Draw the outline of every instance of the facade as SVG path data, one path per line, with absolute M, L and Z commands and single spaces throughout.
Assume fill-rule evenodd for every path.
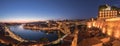
M 110 6 L 106 4 L 107 5 L 103 5 L 99 6 L 98 19 L 103 19 L 112 18 L 119 17 L 120 13 L 120 12 L 119 8 L 118 8 L 114 6 Z

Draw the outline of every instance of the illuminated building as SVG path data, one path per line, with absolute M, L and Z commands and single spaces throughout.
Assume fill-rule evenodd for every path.
M 98 19 L 102 19 L 113 18 L 118 17 L 120 15 L 120 11 L 119 8 L 118 8 L 114 6 L 110 6 L 106 4 L 107 5 L 103 5 L 99 6 Z

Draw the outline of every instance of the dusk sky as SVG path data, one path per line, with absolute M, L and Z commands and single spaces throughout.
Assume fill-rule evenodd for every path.
M 43 20 L 50 20 L 52 19 L 56 20 L 61 19 L 85 19 L 93 17 L 96 17 L 98 12 L 98 9 L 99 5 L 108 4 L 114 6 L 120 7 L 120 0 L 0 0 L 0 22 L 14 22 L 29 21 L 33 21 L 38 20 L 42 21 Z

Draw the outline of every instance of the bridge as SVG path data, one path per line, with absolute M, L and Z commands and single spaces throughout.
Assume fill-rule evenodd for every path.
M 12 38 L 21 42 L 28 42 L 28 40 L 26 40 L 13 33 L 7 26 L 4 26 L 5 30 L 5 32 L 9 34 L 8 36 L 10 36 Z
M 68 34 L 65 35 L 61 37 L 63 38 L 60 38 L 56 40 L 49 43 L 47 44 L 57 44 L 61 42 L 64 38 L 68 36 Z
M 106 34 L 112 37 L 116 37 L 114 38 L 119 39 L 120 37 L 120 23 L 119 25 L 120 21 L 120 18 L 110 18 L 112 19 L 101 20 L 97 20 L 88 22 L 87 24 L 89 28 L 94 27 L 96 27 L 102 30 L 102 33 Z
M 74 22 L 57 22 L 59 26 L 55 28 L 58 28 L 62 33 L 67 34 L 71 34 L 73 32 L 70 31 L 70 27 L 74 25 L 75 26 L 84 24 L 85 25 L 86 25 L 86 21 L 82 22 L 78 21 Z
M 22 25 L 25 27 L 24 28 L 28 29 L 32 29 L 35 30 L 33 29 L 38 30 L 42 30 L 50 32 L 56 30 L 60 31 L 65 34 L 71 34 L 70 27 L 73 25 L 79 25 L 83 23 L 81 22 L 57 22 L 58 26 L 52 27 L 43 27 L 31 26 L 33 27 L 28 26 L 24 26 L 26 24 Z

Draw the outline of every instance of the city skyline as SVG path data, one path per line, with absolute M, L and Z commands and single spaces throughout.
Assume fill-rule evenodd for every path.
M 120 40 L 120 4 L 120 0 L 0 0 L 0 46 L 119 46 Z
M 74 0 L 76 1 L 71 0 L 67 1 L 69 0 L 56 0 L 58 1 L 54 0 L 29 0 L 31 1 L 25 0 L 10 0 L 12 1 L 8 0 L 0 0 L 0 22 L 25 22 L 36 21 L 51 20 L 67 19 L 85 19 L 93 17 L 95 17 L 99 14 L 96 13 L 98 13 L 98 9 L 99 5 L 103 5 L 106 4 L 118 7 L 120 7 L 120 1 L 118 0 L 98 0 L 92 1 L 88 0 L 90 1 L 82 0 Z

